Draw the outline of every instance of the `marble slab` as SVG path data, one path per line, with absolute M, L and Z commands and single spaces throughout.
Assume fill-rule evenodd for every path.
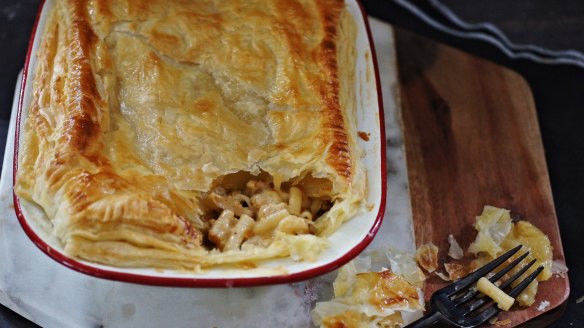
M 0 184 L 0 303 L 43 327 L 311 327 L 310 311 L 317 300 L 329 300 L 332 294 L 331 283 L 335 276 L 335 272 L 307 281 L 293 284 L 248 288 L 214 289 L 176 288 L 146 286 L 99 279 L 68 269 L 49 258 L 30 241 L 21 228 L 14 213 L 12 198 L 12 162 L 16 108 L 13 107 Z M 398 119 L 397 74 L 393 32 L 390 26 L 374 19 L 370 20 L 379 66 L 384 99 L 388 173 L 388 203 L 383 224 L 374 240 L 365 252 L 385 250 L 389 247 L 410 251 L 415 248 L 402 134 Z

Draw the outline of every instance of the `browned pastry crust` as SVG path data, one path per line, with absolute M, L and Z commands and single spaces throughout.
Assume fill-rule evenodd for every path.
M 290 255 L 286 243 L 273 235 L 269 244 L 231 252 L 210 251 L 203 245 L 209 222 L 206 217 L 211 210 L 205 199 L 211 190 L 234 179 L 241 189 L 243 180 L 258 177 L 273 184 L 275 189 L 286 191 L 292 186 L 299 186 L 308 197 L 318 197 L 334 202 L 333 208 L 316 221 L 312 232 L 326 236 L 357 211 L 365 195 L 364 176 L 358 164 L 360 154 L 355 143 L 354 90 L 354 24 L 342 0 L 203 1 L 175 1 L 59 0 L 51 9 L 37 56 L 33 95 L 24 130 L 24 143 L 20 150 L 16 190 L 19 196 L 40 206 L 51 224 L 54 234 L 70 256 L 117 266 L 141 266 L 191 268 Z

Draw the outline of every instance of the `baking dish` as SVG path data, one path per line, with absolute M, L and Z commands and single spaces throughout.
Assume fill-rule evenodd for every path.
M 349 11 L 356 21 L 358 30 L 355 91 L 357 108 L 357 130 L 368 134 L 367 138 L 358 141 L 364 152 L 362 163 L 367 172 L 368 188 L 367 211 L 359 214 L 346 223 L 328 239 L 332 245 L 314 262 L 296 262 L 291 259 L 272 260 L 264 262 L 256 268 L 250 269 L 227 268 L 207 269 L 201 273 L 182 271 L 151 269 L 125 269 L 92 263 L 68 257 L 47 228 L 47 222 L 31 219 L 38 216 L 39 209 L 31 203 L 15 195 L 15 207 L 18 218 L 25 231 L 34 243 L 49 256 L 68 267 L 81 272 L 100 277 L 137 283 L 178 286 L 208 287 L 261 285 L 266 284 L 288 282 L 309 278 L 329 271 L 343 264 L 358 254 L 370 242 L 381 223 L 385 202 L 385 173 L 384 134 L 380 122 L 383 122 L 379 84 L 368 26 L 362 8 L 359 3 L 352 1 L 346 3 Z M 52 0 L 42 4 L 31 40 L 26 62 L 19 102 L 19 107 L 15 145 L 14 172 L 16 176 L 19 151 L 21 127 L 31 100 L 32 83 L 27 84 L 27 80 L 33 81 L 36 62 L 35 54 L 41 37 L 48 10 L 53 4 Z

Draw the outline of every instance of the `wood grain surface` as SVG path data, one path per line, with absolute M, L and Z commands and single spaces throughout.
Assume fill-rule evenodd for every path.
M 468 54 L 398 29 L 396 34 L 402 105 L 402 119 L 416 241 L 417 246 L 432 242 L 440 248 L 439 263 L 445 262 L 448 249 L 447 235 L 453 234 L 465 251 L 477 235 L 472 225 L 485 204 L 510 209 L 513 217 L 527 220 L 544 231 L 549 237 L 554 249 L 554 259 L 564 262 L 564 258 L 534 102 L 529 86 L 522 77 L 510 70 Z M 526 323 L 530 326 L 544 326 L 560 314 L 569 293 L 568 277 L 555 275 L 550 280 L 541 283 L 535 304 L 525 310 L 515 306 L 511 312 L 499 315 L 499 320 L 512 319 L 509 327 Z M 431 293 L 445 284 L 440 278 L 430 274 L 426 288 L 426 299 Z M 551 303 L 544 311 L 538 311 L 537 307 L 544 299 Z

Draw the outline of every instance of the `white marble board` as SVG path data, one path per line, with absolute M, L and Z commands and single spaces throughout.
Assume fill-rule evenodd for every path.
M 15 96 L 0 184 L 0 303 L 43 327 L 307 327 L 311 326 L 310 311 L 316 301 L 330 299 L 332 293 L 331 282 L 335 276 L 334 272 L 312 280 L 292 284 L 249 288 L 213 289 L 178 288 L 146 286 L 99 279 L 79 273 L 62 266 L 45 255 L 30 241 L 21 228 L 14 213 L 12 183 L 12 162 L 17 94 Z M 385 219 L 377 235 L 366 251 L 385 250 L 389 247 L 410 251 L 415 250 L 405 159 L 403 149 L 403 137 L 398 118 L 398 101 L 397 71 L 392 27 L 374 19 L 369 19 L 376 51 L 383 93 L 387 142 L 388 189 Z

